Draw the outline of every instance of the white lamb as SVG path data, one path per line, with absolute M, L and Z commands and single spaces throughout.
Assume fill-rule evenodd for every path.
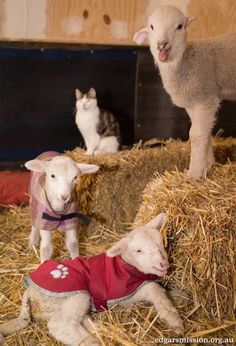
M 164 87 L 170 95 L 173 102 L 177 106 L 185 108 L 191 120 L 192 124 L 190 131 L 191 147 L 191 154 L 190 165 L 188 173 L 189 178 L 197 179 L 203 176 L 211 167 L 214 162 L 214 157 L 211 140 L 211 133 L 215 120 L 216 113 L 222 100 L 236 100 L 236 33 L 228 34 L 220 37 L 187 42 L 186 37 L 187 37 L 186 30 L 195 17 L 188 18 L 180 11 L 176 8 L 171 6 L 160 6 L 148 19 L 148 26 L 142 29 L 135 34 L 134 39 L 140 45 L 144 39 L 149 38 L 150 49 L 155 61 L 159 68 Z
M 41 263 L 50 258 L 53 250 L 51 239 L 52 231 L 56 229 L 64 230 L 66 234 L 66 246 L 72 259 L 79 255 L 76 227 L 78 218 L 84 219 L 83 215 L 77 213 L 78 203 L 76 193 L 74 189 L 77 177 L 81 174 L 88 174 L 96 172 L 100 167 L 94 165 L 79 163 L 75 163 L 71 158 L 61 155 L 56 152 L 45 152 L 35 159 L 30 161 L 26 162 L 25 166 L 33 172 L 31 176 L 30 187 L 30 201 L 31 221 L 32 225 L 29 246 L 37 246 L 40 234 L 41 239 L 40 246 L 40 257 Z
M 35 272 L 31 273 L 26 281 L 28 287 L 23 296 L 22 306 L 19 317 L 0 325 L 0 338 L 18 331 L 26 327 L 33 317 L 47 319 L 50 334 L 63 343 L 72 346 L 85 345 L 90 346 L 100 345 L 99 341 L 90 334 L 91 326 L 88 317 L 89 310 L 99 311 L 114 304 L 118 304 L 125 307 L 139 301 L 147 301 L 154 305 L 159 318 L 168 325 L 171 330 L 180 334 L 184 333 L 183 323 L 176 309 L 166 295 L 165 290 L 155 281 L 160 277 L 165 275 L 169 266 L 161 234 L 159 230 L 165 220 L 165 214 L 161 213 L 143 226 L 133 230 L 114 245 L 105 253 L 87 259 L 80 257 L 73 260 L 56 262 L 52 261 L 45 261 Z

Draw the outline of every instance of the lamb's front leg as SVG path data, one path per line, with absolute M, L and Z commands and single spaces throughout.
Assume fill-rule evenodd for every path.
M 72 229 L 67 231 L 66 232 L 66 246 L 69 252 L 72 259 L 78 257 L 79 255 L 78 242 L 77 238 L 77 234 L 76 229 Z
M 32 224 L 31 229 L 31 231 L 29 239 L 29 247 L 32 248 L 34 246 L 38 246 L 39 240 L 40 242 L 40 236 L 38 228 L 37 230 Z
M 214 124 L 215 114 L 217 110 L 218 106 L 218 101 L 209 105 L 197 105 L 192 108 L 186 109 L 192 121 L 192 125 L 190 131 L 191 149 L 191 153 L 189 170 L 187 176 L 188 178 L 197 179 L 201 178 L 211 167 L 214 162 L 214 158 L 211 140 L 211 132 Z
M 214 165 L 215 161 L 213 147 L 212 143 L 212 139 L 210 136 L 209 140 L 208 147 L 207 157 L 206 166 L 207 171 L 211 169 L 210 168 Z
M 184 329 L 183 322 L 179 315 L 177 310 L 172 303 L 168 297 L 167 297 L 165 289 L 155 282 L 152 282 L 147 284 L 142 287 L 130 298 L 121 303 L 122 306 L 130 305 L 136 302 L 141 301 L 146 301 L 154 305 L 156 311 L 161 321 L 167 324 L 170 329 L 176 333 L 180 334 L 184 334 Z
M 45 260 L 46 260 L 50 259 L 53 251 L 53 249 L 51 241 L 51 232 L 46 230 L 40 230 L 41 241 L 40 244 L 40 260 L 42 264 Z

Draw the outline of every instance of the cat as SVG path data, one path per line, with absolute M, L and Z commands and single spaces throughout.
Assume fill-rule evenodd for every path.
M 98 107 L 97 102 L 96 92 L 94 88 L 90 88 L 89 92 L 84 94 L 78 89 L 75 90 L 76 100 L 76 117 L 75 122 L 84 139 L 86 147 L 86 155 L 96 155 L 100 154 L 113 153 L 117 152 L 120 148 L 121 141 L 120 134 L 120 130 L 119 125 L 114 116 L 114 115 L 109 112 Z

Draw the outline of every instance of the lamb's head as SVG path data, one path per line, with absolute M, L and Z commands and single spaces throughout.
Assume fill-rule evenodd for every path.
M 165 275 L 169 266 L 167 254 L 164 248 L 162 236 L 159 231 L 161 227 L 165 221 L 166 217 L 166 213 L 161 213 L 146 224 L 141 227 L 136 228 L 129 233 L 123 238 L 115 244 L 107 252 L 108 257 L 112 257 L 120 255 L 124 261 L 131 265 L 135 267 L 140 271 L 146 274 L 154 274 L 160 276 L 160 277 Z
M 80 163 L 77 163 L 67 156 L 60 155 L 55 157 L 48 161 L 37 159 L 32 160 L 25 163 L 25 166 L 30 170 L 34 172 L 41 172 L 45 173 L 45 189 L 47 193 L 49 200 L 55 202 L 52 204 L 60 206 L 56 209 L 64 208 L 62 207 L 70 200 L 72 192 L 74 188 L 77 177 L 81 174 L 88 174 L 96 172 L 100 168 L 96 165 Z
M 148 19 L 148 26 L 140 30 L 135 34 L 134 39 L 137 44 L 141 44 L 145 38 L 149 38 L 150 50 L 157 64 L 164 63 L 174 61 L 178 61 L 182 56 L 185 50 L 186 46 L 186 36 L 187 38 L 186 30 L 188 26 L 196 17 L 192 17 L 188 18 L 179 10 L 175 7 L 171 6 L 160 6 Z

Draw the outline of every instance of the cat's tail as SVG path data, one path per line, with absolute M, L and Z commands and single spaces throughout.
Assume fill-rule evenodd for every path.
M 29 300 L 27 291 L 25 291 L 23 296 L 20 314 L 17 318 L 11 320 L 0 325 L 0 345 L 3 341 L 3 336 L 6 336 L 12 334 L 21 330 L 28 326 L 31 321 L 31 314 Z

